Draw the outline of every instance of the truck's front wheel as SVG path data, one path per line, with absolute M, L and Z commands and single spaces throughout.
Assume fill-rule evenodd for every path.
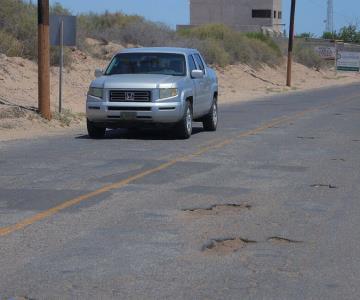
M 105 135 L 106 128 L 97 126 L 95 123 L 88 120 L 87 121 L 87 128 L 89 137 L 95 139 L 100 139 L 104 137 Z

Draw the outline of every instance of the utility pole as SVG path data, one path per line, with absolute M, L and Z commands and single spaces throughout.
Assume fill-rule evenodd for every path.
M 38 0 L 38 106 L 39 112 L 44 119 L 51 120 L 50 103 L 50 53 L 49 26 L 49 0 Z
M 295 16 L 296 0 L 291 0 L 291 6 L 290 25 L 289 36 L 288 55 L 287 74 L 287 86 L 290 87 L 291 87 L 292 77 L 292 65 L 294 36 L 294 30 Z

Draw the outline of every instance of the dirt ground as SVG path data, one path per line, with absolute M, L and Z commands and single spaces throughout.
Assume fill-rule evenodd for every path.
M 0 140 L 6 140 L 24 138 L 32 138 L 43 135 L 61 134 L 65 131 L 81 128 L 85 129 L 84 119 L 85 105 L 85 99 L 89 84 L 94 77 L 94 69 L 99 68 L 105 68 L 113 52 L 124 47 L 115 44 L 103 45 L 99 41 L 87 40 L 93 47 L 93 51 L 96 57 L 105 57 L 106 59 L 96 59 L 77 50 L 72 50 L 72 65 L 65 70 L 64 79 L 63 106 L 66 112 L 61 115 L 57 114 L 58 104 L 58 85 L 59 71 L 57 67 L 51 67 L 51 105 L 54 112 L 54 120 L 50 122 L 44 121 L 31 111 L 37 106 L 37 64 L 32 61 L 16 57 L 9 58 L 0 53 Z M 280 66 L 276 68 L 264 66 L 258 69 L 254 69 L 246 65 L 239 64 L 217 69 L 219 80 L 219 104 L 248 101 L 264 96 L 329 86 L 349 84 L 360 80 L 360 74 L 351 73 L 347 74 L 343 73 L 335 75 L 333 70 L 323 70 L 317 71 L 296 63 L 294 64 L 293 87 L 288 89 L 285 84 L 286 67 L 285 62 Z

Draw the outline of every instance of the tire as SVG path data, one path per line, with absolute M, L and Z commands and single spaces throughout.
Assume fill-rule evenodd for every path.
M 96 126 L 96 124 L 88 120 L 87 121 L 87 128 L 89 137 L 93 139 L 102 139 L 105 135 L 106 128 L 102 127 L 100 127 Z
M 192 131 L 193 114 L 191 105 L 190 104 L 188 100 L 185 105 L 185 111 L 183 116 L 181 120 L 176 126 L 176 132 L 178 137 L 182 139 L 188 139 L 191 137 Z
M 218 123 L 218 109 L 217 100 L 214 96 L 214 100 L 211 108 L 209 113 L 203 118 L 203 126 L 204 130 L 209 131 L 216 131 Z

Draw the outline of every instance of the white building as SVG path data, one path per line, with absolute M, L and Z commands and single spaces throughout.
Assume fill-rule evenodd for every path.
M 246 32 L 257 32 L 261 31 L 266 32 L 272 32 L 276 34 L 281 34 L 283 30 L 282 17 L 282 0 L 190 0 L 190 26 L 196 26 L 214 23 L 221 23 L 229 26 L 239 31 Z

